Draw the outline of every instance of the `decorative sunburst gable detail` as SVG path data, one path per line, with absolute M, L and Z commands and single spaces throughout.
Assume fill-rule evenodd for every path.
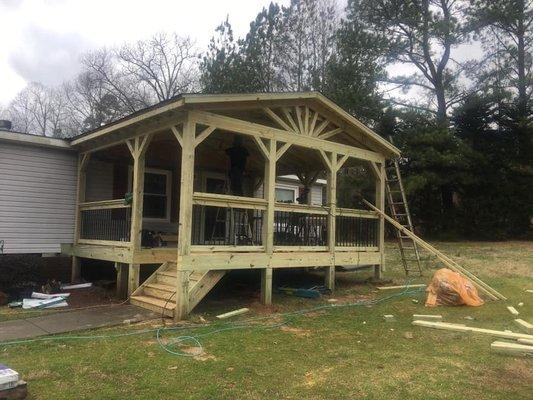
M 268 107 L 262 108 L 265 113 L 277 126 L 289 132 L 301 135 L 305 135 L 322 139 L 328 139 L 344 131 L 318 112 L 313 110 L 307 106 L 295 106 L 293 107 L 284 107 L 273 109 Z

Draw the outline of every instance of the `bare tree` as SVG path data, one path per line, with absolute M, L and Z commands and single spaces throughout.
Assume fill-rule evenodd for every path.
M 198 63 L 199 57 L 190 38 L 181 37 L 176 34 L 159 33 L 148 40 L 138 42 L 133 45 L 125 45 L 115 52 L 120 68 L 125 74 L 137 82 L 153 102 L 167 100 L 181 93 L 195 91 L 198 87 Z

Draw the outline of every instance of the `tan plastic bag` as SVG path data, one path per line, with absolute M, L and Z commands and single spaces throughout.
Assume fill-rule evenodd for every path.
M 445 268 L 443 268 L 436 271 L 431 282 L 426 289 L 427 295 L 426 306 L 430 307 L 434 307 L 438 305 L 457 305 L 480 306 L 485 303 L 479 296 L 476 287 L 467 278 L 460 274 Z

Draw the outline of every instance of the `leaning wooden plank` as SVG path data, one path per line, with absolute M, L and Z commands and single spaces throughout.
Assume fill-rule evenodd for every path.
M 508 311 L 512 314 L 515 315 L 519 315 L 519 312 L 512 306 L 507 306 Z
M 240 308 L 242 309 L 235 310 L 227 313 L 221 314 L 216 316 L 216 318 L 221 319 L 223 319 L 246 313 L 247 312 L 250 310 L 247 308 Z
M 462 274 L 468 278 L 484 293 L 490 298 L 494 300 L 506 300 L 506 297 L 501 294 L 480 279 L 445 255 L 419 237 L 383 212 L 365 199 L 361 200 L 370 208 L 384 218 L 401 232 L 408 236 L 423 248 L 437 257 L 445 266 L 454 271 Z
M 416 320 L 412 322 L 413 325 L 432 328 L 455 331 L 479 333 L 502 338 L 515 340 L 520 339 L 524 339 L 533 340 L 533 335 L 519 333 L 500 331 L 459 325 L 440 322 L 433 322 L 420 320 Z
M 493 351 L 506 353 L 516 355 L 533 355 L 533 346 L 523 344 L 519 344 L 508 342 L 500 341 L 496 341 L 491 344 L 491 348 Z
M 418 320 L 440 321 L 442 321 L 442 315 L 429 315 L 417 314 L 413 314 L 413 319 Z
M 524 320 L 520 319 L 515 319 L 514 321 L 517 326 L 524 331 L 529 334 L 533 334 L 533 325 Z
M 428 285 L 424 284 L 414 284 L 410 285 L 405 285 L 391 286 L 387 286 L 375 287 L 379 290 L 395 290 L 399 289 L 416 288 L 425 287 Z
M 516 340 L 519 342 L 517 343 L 529 345 L 533 345 L 533 339 L 523 339 L 520 338 Z

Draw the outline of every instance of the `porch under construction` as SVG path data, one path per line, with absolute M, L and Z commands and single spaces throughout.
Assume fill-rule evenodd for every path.
M 335 266 L 373 266 L 378 279 L 384 266 L 384 218 L 379 213 L 357 207 L 357 202 L 341 202 L 337 187 L 338 178 L 345 168 L 365 168 L 372 180 L 373 205 L 383 212 L 385 205 L 385 161 L 400 156 L 397 149 L 320 93 L 301 93 L 214 95 L 183 95 L 74 138 L 70 145 L 79 152 L 76 216 L 74 243 L 62 245 L 62 252 L 73 256 L 72 280 L 80 279 L 80 259 L 86 258 L 116 262 L 119 284 L 126 289 L 131 303 L 163 313 L 178 320 L 185 318 L 227 271 L 237 269 L 261 269 L 261 302 L 271 304 L 273 270 L 280 268 L 324 268 L 326 287 L 334 290 Z M 243 182 L 243 195 L 230 194 L 227 189 L 228 161 L 227 151 L 235 137 L 239 136 L 248 153 Z M 299 195 L 298 201 L 283 200 L 276 182 L 283 177 L 296 177 L 304 194 L 319 181 L 323 183 L 323 200 L 313 203 L 310 196 Z M 140 283 L 140 269 L 147 264 L 160 266 L 144 282 Z

